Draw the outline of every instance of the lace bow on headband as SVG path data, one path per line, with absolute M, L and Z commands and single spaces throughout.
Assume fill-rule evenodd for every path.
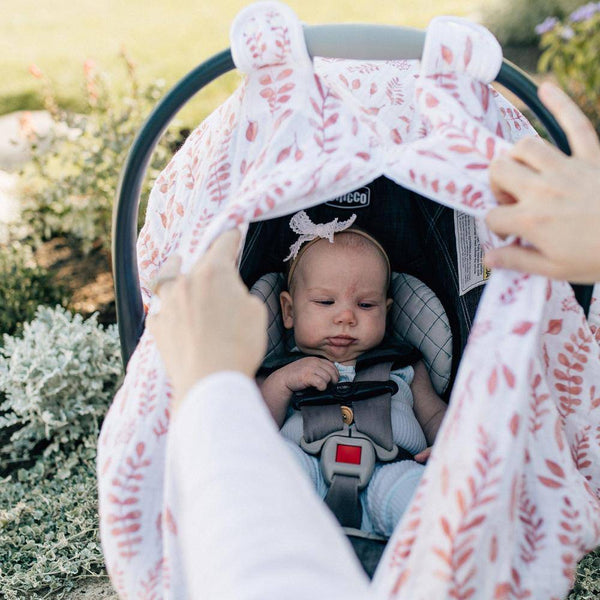
M 295 233 L 300 234 L 298 240 L 290 246 L 290 253 L 284 260 L 284 262 L 295 259 L 304 243 L 309 242 L 318 238 L 322 239 L 326 239 L 333 244 L 335 234 L 350 228 L 356 219 L 356 214 L 352 214 L 346 221 L 340 221 L 336 218 L 329 222 L 325 223 L 313 223 L 310 218 L 304 210 L 294 214 L 290 221 L 290 227 Z

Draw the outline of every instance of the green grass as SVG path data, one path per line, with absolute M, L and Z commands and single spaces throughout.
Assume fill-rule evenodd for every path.
M 78 109 L 84 108 L 82 85 L 84 60 L 93 58 L 101 69 L 114 76 L 116 85 L 121 85 L 124 76 L 117 57 L 123 45 L 138 65 L 139 76 L 144 81 L 160 78 L 165 79 L 169 87 L 200 62 L 229 46 L 229 28 L 236 14 L 250 2 L 243 0 L 181 0 L 168 6 L 164 1 L 155 3 L 139 0 L 56 0 L 47 3 L 35 0 L 3 0 L 0 23 L 0 114 L 22 109 L 42 108 L 41 84 L 28 73 L 29 64 L 36 64 L 54 83 L 56 95 L 62 106 Z M 302 21 L 310 24 L 344 22 L 368 22 L 425 27 L 432 17 L 443 14 L 470 16 L 478 11 L 482 0 L 423 0 L 418 3 L 389 0 L 326 1 L 320 0 L 289 0 L 288 4 L 294 9 Z M 237 76 L 231 74 L 204 90 L 179 116 L 188 125 L 194 125 L 225 99 L 237 85 Z

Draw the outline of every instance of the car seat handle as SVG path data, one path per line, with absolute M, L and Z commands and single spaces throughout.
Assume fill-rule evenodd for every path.
M 425 37 L 425 31 L 409 27 L 366 24 L 328 24 L 304 26 L 305 41 L 308 52 L 311 57 L 321 57 L 368 60 L 387 60 L 420 59 L 423 52 Z
M 230 48 L 202 63 L 185 76 L 161 99 L 140 130 L 126 159 L 117 191 L 113 214 L 112 258 L 117 318 L 123 362 L 126 366 L 143 332 L 145 316 L 140 289 L 136 255 L 137 226 L 141 188 L 152 153 L 162 134 L 181 107 L 199 91 L 215 79 L 235 68 Z M 304 30 L 307 48 L 310 56 L 326 56 L 334 58 L 352 58 L 365 60 L 408 59 L 421 58 L 426 31 L 405 27 L 363 24 L 305 25 Z M 570 150 L 566 136 L 557 121 L 537 97 L 537 86 L 529 76 L 505 58 L 496 81 L 518 96 L 534 113 L 558 148 L 570 155 Z M 573 285 L 576 298 L 586 314 L 589 310 L 593 285 Z

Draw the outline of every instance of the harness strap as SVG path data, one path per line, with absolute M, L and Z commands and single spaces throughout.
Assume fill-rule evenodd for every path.
M 303 422 L 303 433 L 305 441 L 309 443 L 323 438 L 336 431 L 342 430 L 344 425 L 339 405 L 325 405 L 323 406 L 302 406 L 301 411 Z
M 331 485 L 325 498 L 326 504 L 334 514 L 343 527 L 349 527 L 360 529 L 362 517 L 362 508 L 359 496 L 359 477 L 337 474 L 332 477 Z
M 357 403 L 353 407 L 356 429 L 371 438 L 374 442 L 390 451 L 394 446 L 391 419 L 391 394 L 386 393 Z M 385 381 L 389 380 L 392 362 L 373 364 L 357 372 L 355 381 Z

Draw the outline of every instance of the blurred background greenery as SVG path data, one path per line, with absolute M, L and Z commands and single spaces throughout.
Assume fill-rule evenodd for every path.
M 3 0 L 0 24 L 0 114 L 22 109 L 35 109 L 43 106 L 39 83 L 27 72 L 30 65 L 35 64 L 52 80 L 57 99 L 61 106 L 77 110 L 85 110 L 81 89 L 84 60 L 92 59 L 113 78 L 116 86 L 125 86 L 119 66 L 119 53 L 123 47 L 136 63 L 140 80 L 147 81 L 163 78 L 169 87 L 199 63 L 229 46 L 229 31 L 232 20 L 243 7 L 250 3 L 245 0 L 220 0 L 216 2 L 184 0 L 174 3 L 133 0 L 54 0 L 45 4 L 34 0 Z M 310 24 L 334 22 L 370 22 L 425 27 L 432 17 L 442 14 L 479 17 L 480 0 L 423 0 L 417 3 L 388 0 L 347 2 L 314 0 L 289 0 L 289 4 L 303 21 Z M 201 93 L 201 97 L 185 108 L 179 118 L 187 125 L 194 125 L 227 97 L 237 85 L 238 75 L 231 74 Z

